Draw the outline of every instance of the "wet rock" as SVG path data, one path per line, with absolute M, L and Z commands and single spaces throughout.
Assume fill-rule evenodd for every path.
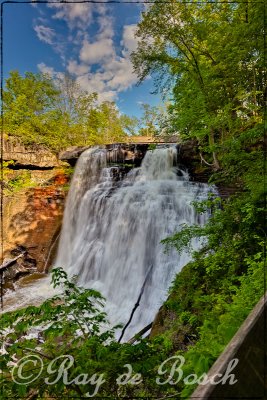
M 72 146 L 63 151 L 60 152 L 58 156 L 59 160 L 68 162 L 71 166 L 74 166 L 76 163 L 79 157 L 82 153 L 84 151 L 90 147 L 88 146 Z

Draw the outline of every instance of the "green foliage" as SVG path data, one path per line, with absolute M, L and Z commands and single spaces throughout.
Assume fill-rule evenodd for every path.
M 103 308 L 104 300 L 100 293 L 91 289 L 85 289 L 77 286 L 74 280 L 68 280 L 66 273 L 60 268 L 52 270 L 52 281 L 57 292 L 52 298 L 47 300 L 40 306 L 31 306 L 24 309 L 2 314 L 1 319 L 2 334 L 0 339 L 2 351 L 0 362 L 1 376 L 1 385 L 4 395 L 18 398 L 36 393 L 40 399 L 47 396 L 69 397 L 76 396 L 80 397 L 95 393 L 95 397 L 102 398 L 106 396 L 113 398 L 121 397 L 146 396 L 152 392 L 156 394 L 173 389 L 167 385 L 163 388 L 156 387 L 155 382 L 158 368 L 166 356 L 168 344 L 165 340 L 158 339 L 153 342 L 142 340 L 133 345 L 127 343 L 119 344 L 114 338 L 114 333 L 119 326 L 110 328 Z M 131 378 L 136 374 L 141 374 L 143 379 L 138 386 L 129 382 L 122 386 L 117 379 L 128 371 L 125 364 L 132 364 Z M 90 381 L 85 384 L 85 374 L 95 377 L 95 381 L 101 378 L 101 384 L 98 391 L 94 392 L 97 384 Z M 30 357 L 34 361 L 24 363 L 25 357 Z M 59 374 L 60 367 L 66 368 L 67 372 Z M 70 363 L 70 359 L 74 360 L 71 368 L 67 368 Z M 25 382 L 27 376 L 34 378 Z M 21 372 L 18 365 L 23 365 Z M 54 384 L 47 384 L 45 379 Z M 43 369 L 39 368 L 43 362 Z
M 38 143 L 42 144 L 55 151 L 74 145 L 80 146 L 102 144 L 124 141 L 128 133 L 132 133 L 136 127 L 136 119 L 120 114 L 114 102 L 107 102 L 99 103 L 97 93 L 89 94 L 81 90 L 77 83 L 70 75 L 66 74 L 56 79 L 52 79 L 49 75 L 26 73 L 24 77 L 16 71 L 11 71 L 3 92 L 4 128 L 6 134 L 20 137 L 24 144 Z
M 185 354 L 186 362 L 185 374 L 194 373 L 200 376 L 210 368 L 213 363 L 220 354 L 236 332 L 251 310 L 253 306 L 257 303 L 260 297 L 264 292 L 263 270 L 264 272 L 263 253 L 260 252 L 250 258 L 245 259 L 246 268 L 248 268 L 247 274 L 243 274 L 239 279 L 239 285 L 230 286 L 233 293 L 231 297 L 224 292 L 212 295 L 213 308 L 206 316 L 203 325 L 198 329 L 199 339 L 195 345 L 189 348 L 188 352 Z M 191 392 L 194 388 L 185 386 L 182 393 L 186 398 Z M 229 278 L 222 283 L 231 285 L 231 281 Z
M 101 350 L 102 344 L 113 339 L 114 329 L 100 329 L 107 323 L 106 316 L 102 309 L 104 300 L 100 293 L 90 289 L 84 289 L 77 287 L 73 281 L 69 281 L 65 272 L 61 269 L 53 269 L 52 281 L 55 288 L 61 289 L 59 293 L 43 303 L 40 307 L 31 307 L 11 313 L 2 314 L 1 325 L 3 330 L 2 345 L 7 347 L 8 351 L 4 355 L 1 361 L 1 368 L 4 372 L 2 379 L 2 385 L 16 397 L 21 395 L 20 391 L 24 388 L 25 394 L 29 392 L 30 387 L 12 383 L 8 365 L 14 363 L 14 358 L 19 359 L 28 354 L 40 354 L 45 360 L 51 360 L 55 357 L 67 354 L 76 356 L 74 372 L 78 375 L 83 365 L 86 370 L 97 368 L 95 364 L 98 358 L 102 359 Z M 31 390 L 38 388 L 40 396 L 45 393 L 57 394 L 66 392 L 62 380 L 52 387 L 42 385 L 39 389 L 42 376 L 31 386 Z M 34 327 L 40 330 L 38 337 L 31 338 L 27 335 L 34 331 Z M 69 392 L 73 393 L 78 390 L 70 384 Z M 56 377 L 55 373 L 51 378 Z
M 70 179 L 73 175 L 74 173 L 75 167 L 71 166 L 70 165 L 66 163 L 66 166 L 65 164 L 63 168 L 64 174 L 64 175 Z
M 221 187 L 230 186 L 236 188 L 236 194 L 224 201 L 215 196 L 194 206 L 199 213 L 207 211 L 212 215 L 206 226 L 181 226 L 177 233 L 163 241 L 167 250 L 173 246 L 180 252 L 187 250 L 193 259 L 177 276 L 170 291 L 170 295 L 163 308 L 165 332 L 161 335 L 172 338 L 173 351 L 178 351 L 186 357 L 184 375 L 194 373 L 199 376 L 208 370 L 242 323 L 264 292 L 264 260 L 265 230 L 264 221 L 266 217 L 265 204 L 266 179 L 264 174 L 263 123 L 264 95 L 264 31 L 263 4 L 246 1 L 237 4 L 212 2 L 206 3 L 173 1 L 161 2 L 156 0 L 143 14 L 137 33 L 139 39 L 138 48 L 132 55 L 134 67 L 141 81 L 152 74 L 159 89 L 171 89 L 172 101 L 169 110 L 168 122 L 173 132 L 178 132 L 183 139 L 195 139 L 202 163 L 210 165 L 214 172 L 209 181 Z M 190 336 L 186 351 L 175 338 L 182 334 L 182 338 L 189 328 Z M 192 255 L 192 238 L 199 238 L 202 242 L 202 249 Z M 194 387 L 183 385 L 181 394 L 188 398 Z
M 6 81 L 6 87 L 3 93 L 4 129 L 6 133 L 10 133 L 22 137 L 25 143 L 38 142 L 47 144 L 43 138 L 49 136 L 52 125 L 56 122 L 57 118 L 55 114 L 54 107 L 58 94 L 58 91 L 50 78 L 40 74 L 35 74 L 27 72 L 23 78 L 17 71 L 11 71 L 10 76 Z
M 19 171 L 15 171 L 10 168 L 10 166 L 14 165 L 14 161 L 12 159 L 11 161 L 3 162 L 3 184 L 4 192 L 7 194 L 14 193 L 19 191 L 22 189 L 27 189 L 36 186 L 36 184 L 32 179 L 30 171 L 26 170 Z
M 168 298 L 161 311 L 164 321 L 163 331 L 152 340 L 140 340 L 135 345 L 117 343 L 114 337 L 115 328 L 109 329 L 103 308 L 103 298 L 98 292 L 78 287 L 68 280 L 63 270 L 54 270 L 53 277 L 55 287 L 63 284 L 62 292 L 39 307 L 33 307 L 2 315 L 4 332 L 3 340 L 6 351 L 0 365 L 5 392 L 17 398 L 37 389 L 39 395 L 81 396 L 94 389 L 93 385 L 65 385 L 60 381 L 51 387 L 43 384 L 43 374 L 29 387 L 11 382 L 9 365 L 31 351 L 40 352 L 48 359 L 65 354 L 73 355 L 75 362 L 72 377 L 89 370 L 91 375 L 103 373 L 105 379 L 98 396 L 120 397 L 177 395 L 181 393 L 187 399 L 194 388 L 181 382 L 174 387 L 155 385 L 157 366 L 167 357 L 178 354 L 185 356 L 184 376 L 194 373 L 199 376 L 208 370 L 227 344 L 264 292 L 265 217 L 265 188 L 263 138 L 264 73 L 263 26 L 263 3 L 248 1 L 237 3 L 162 2 L 156 0 L 144 13 L 137 32 L 140 44 L 132 56 L 134 67 L 141 80 L 150 74 L 156 76 L 156 83 L 161 87 L 166 77 L 171 79 L 172 100 L 167 118 L 169 132 L 178 132 L 183 139 L 194 139 L 197 143 L 202 162 L 210 164 L 214 171 L 209 181 L 218 185 L 235 187 L 236 193 L 224 201 L 216 195 L 201 203 L 195 203 L 196 213 L 211 212 L 211 217 L 205 226 L 182 226 L 177 233 L 163 241 L 167 250 L 173 246 L 180 252 L 186 250 L 191 253 L 192 259 L 175 278 Z M 4 97 L 5 126 L 7 130 L 23 137 L 25 141 L 39 141 L 55 149 L 71 144 L 99 144 L 123 140 L 125 131 L 136 130 L 135 122 L 121 117 L 113 103 L 96 104 L 96 95 L 89 97 L 83 93 L 77 98 L 77 87 L 67 75 L 61 83 L 56 83 L 43 76 L 28 74 L 23 78 L 14 71 L 7 82 Z M 141 373 L 144 379 L 141 385 L 118 386 L 116 377 L 125 371 L 124 364 L 132 364 L 135 373 Z M 144 105 L 144 131 L 156 137 L 157 114 L 153 108 Z M 194 237 L 202 240 L 202 249 L 192 254 L 191 242 Z M 38 339 L 26 335 L 36 326 L 41 327 Z
M 156 149 L 157 145 L 156 143 L 151 143 L 150 145 L 149 143 L 148 150 L 152 150 L 152 151 Z
M 143 103 L 141 104 L 142 114 L 140 118 L 138 126 L 139 126 L 138 135 L 145 136 L 166 141 L 168 141 L 170 135 L 173 135 L 173 131 L 169 128 L 169 119 L 167 109 L 168 105 L 167 101 L 161 105 L 155 106 L 150 106 L 149 104 Z
M 264 258 L 265 246 L 264 223 L 265 215 L 263 187 L 259 187 L 259 182 L 255 181 L 253 185 L 250 178 L 251 170 L 242 170 L 243 191 L 225 201 L 221 201 L 217 198 L 208 200 L 195 205 L 198 212 L 203 212 L 212 207 L 213 213 L 205 226 L 186 226 L 172 237 L 163 241 L 167 247 L 175 246 L 179 252 L 187 248 L 189 252 L 192 237 L 204 238 L 202 249 L 193 255 L 194 259 L 177 276 L 170 291 L 170 295 L 164 307 L 176 313 L 176 326 L 186 325 L 190 327 L 191 343 L 184 355 L 186 360 L 184 374 L 188 375 L 193 373 L 200 376 L 209 369 L 228 343 L 259 299 L 264 293 Z M 182 390 L 182 395 L 187 398 L 195 387 L 185 385 Z M 260 166 L 261 160 L 258 165 L 251 164 L 252 171 Z M 164 335 L 172 335 L 173 326 Z M 258 175 L 260 184 L 262 176 Z
M 235 5 L 231 3 L 205 3 L 173 1 L 167 2 L 155 1 L 143 14 L 142 20 L 138 25 L 137 35 L 139 39 L 138 48 L 132 55 L 133 65 L 141 81 L 151 74 L 155 77 L 156 84 L 166 92 L 166 87 L 171 80 L 172 96 L 172 104 L 169 108 L 169 121 L 173 131 L 179 132 L 183 139 L 193 138 L 198 141 L 199 150 L 205 154 L 206 161 L 213 166 L 215 170 L 225 167 L 224 156 L 227 142 L 238 139 L 242 132 L 252 129 L 262 130 L 262 111 L 264 104 L 264 32 L 263 3 L 241 2 Z M 250 139 L 254 133 L 250 132 Z
M 161 115 L 160 110 L 159 108 L 155 106 L 153 107 L 148 104 L 142 104 L 142 110 L 143 114 L 140 123 L 141 121 L 141 126 L 139 132 L 140 135 L 151 137 L 154 137 L 159 135 L 159 129 Z
M 9 161 L 4 161 L 3 160 L 2 165 L 3 181 L 6 182 L 9 178 L 11 172 L 9 166 L 14 165 L 14 161 L 12 160 Z
M 11 179 L 9 179 L 7 185 L 8 191 L 15 192 L 22 190 L 20 189 L 25 189 L 30 188 L 36 186 L 36 183 L 31 179 L 31 175 L 30 171 L 24 171 L 20 173 L 15 177 Z

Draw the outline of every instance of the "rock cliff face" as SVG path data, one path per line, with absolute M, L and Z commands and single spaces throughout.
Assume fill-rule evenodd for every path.
M 113 163 L 124 164 L 130 164 L 134 166 L 139 166 L 146 152 L 149 147 L 149 143 L 137 143 L 133 144 L 122 143 L 118 144 L 113 144 L 102 146 L 102 147 L 107 149 L 107 162 Z M 82 152 L 90 147 L 71 147 L 64 151 L 59 154 L 59 160 L 68 162 L 72 166 L 74 166 Z
M 17 138 L 12 137 L 4 140 L 3 147 L 3 161 L 13 161 L 12 168 L 16 169 L 20 168 L 41 170 L 48 169 L 52 169 L 60 166 L 60 164 L 57 157 L 43 146 L 37 145 L 26 146 L 20 142 Z
M 8 161 L 8 167 L 6 171 L 6 185 L 4 181 L 3 216 L 3 228 L 4 260 L 12 259 L 24 251 L 24 255 L 11 267 L 5 275 L 13 280 L 33 271 L 44 272 L 50 267 L 56 249 L 58 236 L 60 231 L 66 194 L 66 184 L 68 180 L 60 162 L 57 157 L 42 146 L 25 146 L 13 139 L 4 142 L 4 161 Z M 13 190 L 7 190 L 11 186 Z M 25 184 L 25 175 L 27 179 Z M 21 181 L 23 184 L 17 183 Z
M 190 179 L 193 181 L 207 183 L 212 173 L 212 168 L 201 162 L 197 144 L 194 140 L 181 143 L 159 143 L 160 145 L 164 145 L 168 144 L 173 146 L 177 146 L 178 154 L 178 166 L 189 171 Z M 146 142 L 144 139 L 142 143 L 126 143 L 112 144 L 103 146 L 108 150 L 107 155 L 107 161 L 111 163 L 123 164 L 126 165 L 126 170 L 132 166 L 139 167 L 146 152 L 149 148 L 149 146 L 153 146 L 156 143 Z M 68 163 L 69 165 L 74 166 L 82 152 L 89 148 L 87 147 L 81 147 L 75 146 L 62 151 L 59 155 L 59 159 Z M 236 187 L 223 186 L 218 188 L 218 192 L 222 198 L 227 198 L 238 190 Z
M 190 174 L 192 180 L 200 182 L 207 182 L 211 173 L 211 169 L 205 165 L 201 165 L 197 145 L 194 141 L 189 141 L 181 144 L 172 143 L 168 143 L 172 146 L 177 146 L 178 152 L 178 163 L 180 167 L 187 169 Z M 146 144 L 144 141 L 141 143 L 124 143 L 107 145 L 103 146 L 108 150 L 107 155 L 107 161 L 120 164 L 127 164 L 137 166 L 139 166 L 146 152 L 149 148 L 149 146 L 153 146 L 156 143 L 147 142 Z M 74 166 L 82 152 L 86 150 L 89 147 L 71 147 L 59 154 L 59 159 L 67 162 L 72 166 Z M 160 145 L 166 145 L 167 143 L 160 143 Z
M 64 205 L 65 193 L 62 189 L 56 182 L 59 177 L 55 177 L 55 183 L 46 187 L 39 187 L 31 189 L 22 190 L 11 195 L 5 196 L 4 201 L 4 254 L 5 258 L 11 258 L 19 248 L 23 248 L 27 250 L 27 256 L 35 260 L 34 265 L 39 272 L 42 272 L 51 266 L 52 251 L 51 246 L 54 245 L 61 226 Z

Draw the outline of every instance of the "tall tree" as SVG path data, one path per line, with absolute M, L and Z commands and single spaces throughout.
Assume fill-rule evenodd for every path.
M 24 77 L 16 71 L 12 71 L 6 82 L 4 93 L 4 129 L 7 134 L 18 136 L 26 143 L 42 143 L 56 151 L 71 145 L 89 145 L 111 143 L 118 141 L 124 141 L 128 133 L 134 131 L 136 127 L 136 120 L 120 113 L 115 104 L 111 102 L 100 103 L 96 93 L 89 94 L 81 89 L 75 80 L 68 74 L 60 74 L 54 80 L 49 75 L 26 73 Z
M 38 131 L 42 130 L 41 125 L 46 125 L 54 117 L 53 112 L 59 93 L 51 79 L 41 74 L 35 74 L 27 72 L 23 78 L 18 71 L 11 71 L 10 76 L 6 81 L 6 86 L 3 93 L 4 126 L 6 131 L 20 136 L 24 135 L 25 140 L 31 140 L 32 136 L 34 130 Z
M 167 3 L 156 0 L 147 10 L 138 26 L 137 35 L 139 42 L 137 50 L 132 54 L 133 65 L 141 81 L 150 74 L 154 75 L 158 88 L 170 83 L 173 89 L 173 105 L 171 109 L 173 122 L 184 137 L 195 137 L 202 148 L 212 155 L 211 161 L 215 170 L 220 167 L 217 153 L 224 139 L 245 128 L 248 124 L 255 125 L 261 121 L 260 109 L 263 104 L 263 35 L 264 27 L 262 2 L 256 4 L 249 1 L 236 3 L 212 3 L 186 2 L 173 0 Z

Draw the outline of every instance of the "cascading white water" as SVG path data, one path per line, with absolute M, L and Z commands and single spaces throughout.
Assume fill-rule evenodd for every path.
M 180 170 L 178 175 L 176 165 L 177 152 L 175 146 L 147 152 L 140 168 L 133 169 L 122 179 L 114 179 L 117 173 L 117 167 L 107 167 L 105 149 L 93 148 L 82 153 L 76 167 L 66 205 L 58 254 L 55 265 L 63 267 L 70 275 L 77 275 L 79 284 L 86 287 L 92 287 L 100 291 L 107 298 L 107 310 L 111 324 L 126 323 L 137 300 L 145 280 L 147 278 L 142 298 L 131 323 L 125 332 L 124 340 L 128 339 L 150 323 L 167 295 L 167 291 L 175 275 L 190 260 L 187 253 L 178 254 L 175 250 L 165 253 L 161 240 L 180 230 L 182 224 L 203 224 L 207 218 L 206 214 L 197 215 L 191 202 L 206 197 L 210 189 L 208 185 L 190 182 L 187 173 Z M 200 244 L 196 239 L 193 244 L 196 250 Z

